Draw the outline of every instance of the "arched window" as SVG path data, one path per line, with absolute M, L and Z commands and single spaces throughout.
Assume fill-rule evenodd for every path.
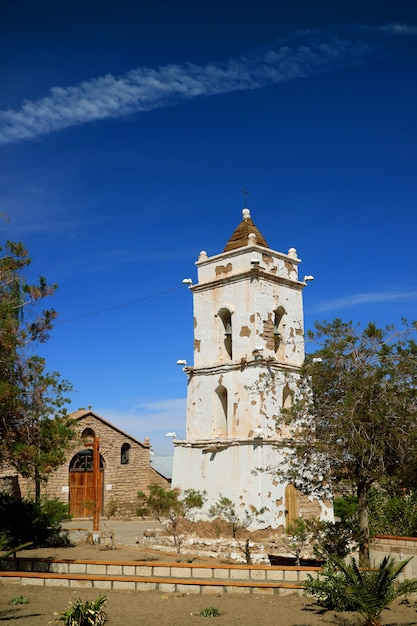
M 128 464 L 129 462 L 130 444 L 126 443 L 124 443 L 121 447 L 121 464 Z
M 93 429 L 89 428 L 85 428 L 82 433 L 81 438 L 89 441 L 90 440 L 94 439 L 95 435 L 95 433 Z
M 69 469 L 71 471 L 93 471 L 93 451 L 91 448 L 87 448 L 80 451 L 74 455 L 70 462 Z M 100 470 L 104 470 L 104 462 L 103 458 L 100 453 Z
M 283 341 L 284 324 L 285 312 L 284 308 L 281 306 L 279 306 L 274 313 L 274 344 L 275 352 L 277 352 L 279 348 Z
M 72 459 L 70 463 L 70 470 L 88 471 L 93 469 L 93 451 L 90 449 L 84 449 L 77 453 Z
M 218 316 L 221 321 L 219 331 L 220 336 L 221 350 L 222 354 L 232 360 L 232 315 L 230 310 L 226 308 L 223 308 L 219 310 Z
M 215 391 L 215 403 L 213 415 L 214 419 L 213 428 L 214 429 L 213 436 L 218 437 L 223 437 L 227 436 L 228 432 L 228 427 L 227 423 L 228 417 L 228 396 L 227 389 L 223 385 L 219 385 Z

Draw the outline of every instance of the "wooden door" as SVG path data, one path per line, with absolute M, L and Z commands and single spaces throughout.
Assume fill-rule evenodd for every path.
M 69 485 L 70 489 L 69 498 L 71 515 L 76 518 L 91 517 L 94 512 L 94 496 L 93 475 L 93 471 L 73 471 L 69 472 Z M 99 512 L 101 512 L 102 504 L 103 482 L 103 472 L 100 470 L 99 507 Z
M 286 523 L 286 527 L 295 521 L 299 516 L 299 508 L 298 503 L 299 497 L 299 493 L 296 489 L 293 484 L 288 484 L 285 489 L 285 507 Z

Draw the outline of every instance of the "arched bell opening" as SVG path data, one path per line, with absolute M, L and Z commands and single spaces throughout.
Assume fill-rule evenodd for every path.
M 232 359 L 233 353 L 233 338 L 232 319 L 232 315 L 231 311 L 227 308 L 222 308 L 218 313 L 218 317 L 220 321 L 219 329 L 219 333 L 221 350 L 221 355 L 225 358 Z

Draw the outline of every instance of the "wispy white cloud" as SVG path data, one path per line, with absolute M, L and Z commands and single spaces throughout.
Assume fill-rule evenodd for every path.
M 410 25 L 398 23 L 393 23 L 388 25 L 377 27 L 376 31 L 377 29 L 381 32 L 393 35 L 408 35 L 413 36 L 417 35 L 417 25 Z
M 120 117 L 135 113 L 148 111 L 198 97 L 260 88 L 298 78 L 313 76 L 361 59 L 368 49 L 365 44 L 346 39 L 329 38 L 325 40 L 313 40 L 299 36 L 286 45 L 275 46 L 256 54 L 243 56 L 223 63 L 211 63 L 205 66 L 191 64 L 162 66 L 158 69 L 136 68 L 121 76 L 108 75 L 68 87 L 52 87 L 48 96 L 36 100 L 26 101 L 20 109 L 0 111 L 0 143 L 5 144 L 28 140 L 56 131 L 94 121 Z
M 340 309 L 344 309 L 362 305 L 380 303 L 392 301 L 401 301 L 415 299 L 417 300 L 417 291 L 402 291 L 398 292 L 391 291 L 387 292 L 373 292 L 348 295 L 342 298 L 321 302 L 311 308 L 313 312 L 323 312 L 332 311 Z

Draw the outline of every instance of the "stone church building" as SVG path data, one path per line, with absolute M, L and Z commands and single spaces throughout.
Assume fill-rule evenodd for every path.
M 333 519 L 332 507 L 301 494 L 291 485 L 280 482 L 275 470 L 285 463 L 283 444 L 292 436 L 280 419 L 281 409 L 291 405 L 304 356 L 303 291 L 307 283 L 298 277 L 299 258 L 293 247 L 286 254 L 272 250 L 253 222 L 248 209 L 243 209 L 243 218 L 220 254 L 209 256 L 203 250 L 197 260 L 198 283 L 191 286 L 194 310 L 194 365 L 184 367 L 187 378 L 187 410 L 185 439 L 174 441 L 173 487 L 207 491 L 207 501 L 201 517 L 206 520 L 209 507 L 223 496 L 234 502 L 237 513 L 242 515 L 253 507 L 264 510 L 261 524 L 256 520 L 256 528 L 282 528 L 298 516 Z
M 89 409 L 80 409 L 70 415 L 76 422 L 77 435 L 72 448 L 67 454 L 66 462 L 50 474 L 47 485 L 42 485 L 42 494 L 57 498 L 69 505 L 71 514 L 76 518 L 91 517 L 93 513 L 93 454 L 92 447 L 84 444 L 92 444 L 94 437 L 99 438 L 100 466 L 100 497 L 99 506 L 101 515 L 118 514 L 134 515 L 136 504 L 136 493 L 145 490 L 150 484 L 157 483 L 166 488 L 170 487 L 170 481 L 151 466 L 151 452 L 149 439 L 145 438 L 143 443 L 137 440 Z M 32 482 L 17 475 L 21 496 L 33 496 L 35 491 Z M 2 475 L 16 475 L 16 471 L 3 468 Z

